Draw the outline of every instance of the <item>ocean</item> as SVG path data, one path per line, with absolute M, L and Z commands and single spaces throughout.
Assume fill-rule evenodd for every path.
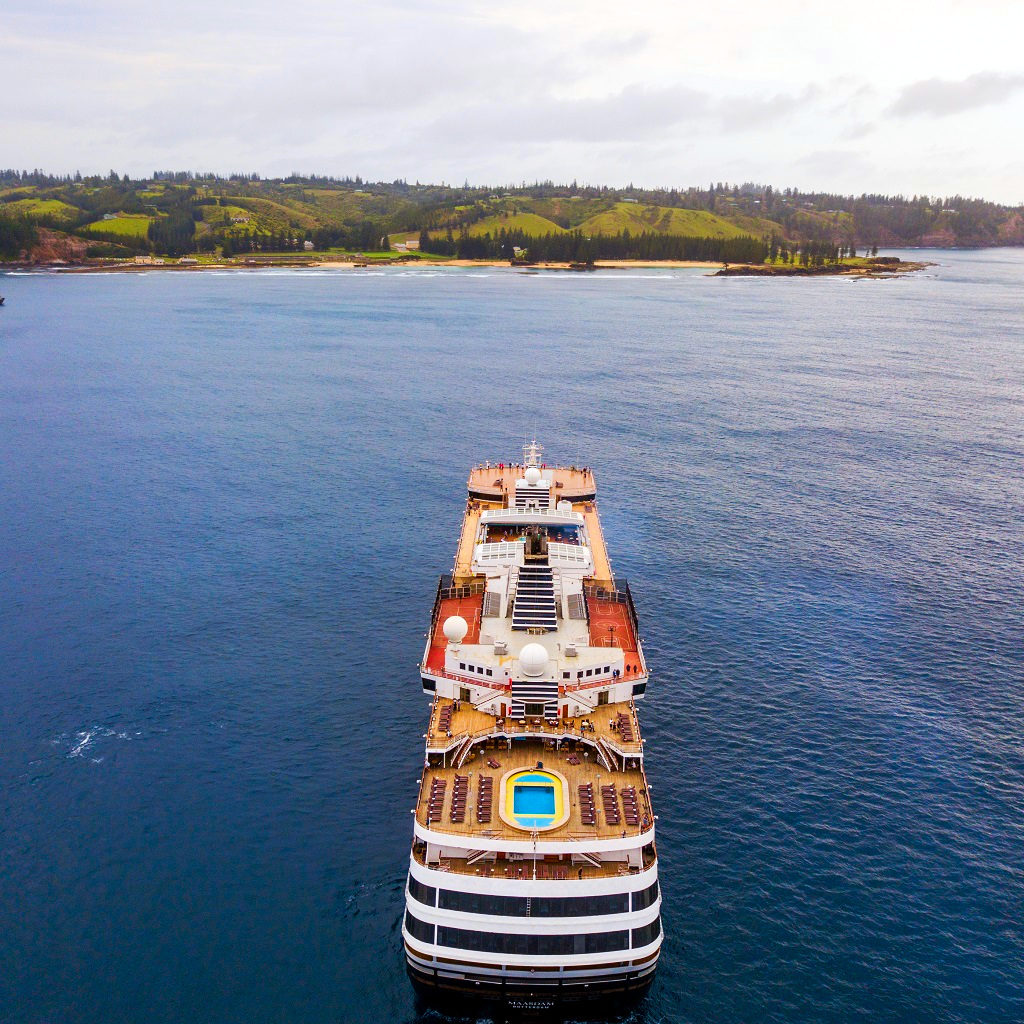
M 536 435 L 551 461 L 592 465 L 613 566 L 635 593 L 653 681 L 640 708 L 657 813 L 666 942 L 653 993 L 630 1018 L 638 1024 L 937 1024 L 1012 1024 L 1024 1015 L 1024 251 L 918 252 L 938 265 L 900 280 L 714 278 L 699 269 L 550 273 L 487 269 L 0 275 L 0 623 L 0 1020 L 5 1024 L 408 1024 L 445 1019 L 416 1005 L 404 972 L 399 926 L 427 707 L 416 673 L 438 574 L 450 570 L 471 464 L 512 459 Z

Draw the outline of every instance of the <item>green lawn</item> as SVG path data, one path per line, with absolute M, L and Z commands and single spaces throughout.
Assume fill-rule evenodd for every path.
M 149 225 L 154 218 L 145 215 L 121 214 L 109 220 L 101 219 L 86 225 L 82 230 L 87 231 L 109 233 L 129 237 L 146 238 Z

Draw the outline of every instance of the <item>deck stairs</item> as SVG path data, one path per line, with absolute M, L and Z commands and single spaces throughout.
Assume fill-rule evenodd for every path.
M 526 704 L 543 704 L 544 708 L 543 716 L 549 724 L 558 724 L 558 685 L 557 681 L 531 680 L 512 680 L 512 694 L 510 715 L 514 720 L 526 717 Z
M 537 629 L 547 631 L 557 630 L 557 609 L 554 593 L 554 582 L 552 569 L 547 563 L 527 563 L 519 568 L 513 607 L 512 630 L 523 631 Z

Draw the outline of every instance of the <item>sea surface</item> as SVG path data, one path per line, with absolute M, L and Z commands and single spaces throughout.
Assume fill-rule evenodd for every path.
M 438 574 L 451 568 L 470 464 L 512 458 L 534 433 L 552 460 L 593 466 L 613 565 L 635 592 L 654 680 L 640 709 L 658 815 L 666 942 L 657 980 L 636 1024 L 1019 1024 L 1024 1014 L 1024 252 L 922 252 L 938 266 L 897 281 L 716 279 L 699 270 L 534 273 L 505 269 L 0 275 L 0 322 L 0 1021 L 4 1024 L 404 1024 L 442 1019 L 418 1009 L 404 974 L 399 924 L 426 710 L 416 670 Z

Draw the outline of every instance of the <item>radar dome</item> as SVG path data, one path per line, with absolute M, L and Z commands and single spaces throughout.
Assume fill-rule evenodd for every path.
M 528 484 L 535 486 L 541 479 L 542 475 L 540 469 L 535 466 L 531 466 L 525 470 L 524 477 Z
M 454 644 L 460 643 L 466 635 L 469 629 L 468 624 L 463 617 L 457 615 L 446 618 L 443 625 L 443 632 L 448 641 Z
M 524 675 L 534 677 L 544 674 L 547 669 L 549 661 L 548 651 L 539 643 L 529 643 L 523 647 L 519 655 L 519 664 Z

